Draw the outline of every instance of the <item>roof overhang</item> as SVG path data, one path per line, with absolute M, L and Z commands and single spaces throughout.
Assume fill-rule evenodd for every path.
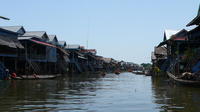
M 11 38 L 2 36 L 0 36 L 0 45 L 4 45 L 12 48 L 19 48 L 23 49 L 25 47 L 23 46 L 22 46 L 20 42 L 15 38 Z
M 190 22 L 186 25 L 187 27 L 190 26 L 195 25 L 199 25 L 200 21 L 200 15 L 197 16 Z

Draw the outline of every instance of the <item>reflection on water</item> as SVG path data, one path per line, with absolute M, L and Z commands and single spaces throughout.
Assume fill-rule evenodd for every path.
M 199 105 L 200 92 L 199 88 L 188 87 L 180 86 L 174 86 L 167 81 L 166 79 L 162 78 L 153 78 L 140 75 L 136 75 L 131 73 L 125 73 L 118 75 L 112 74 L 108 74 L 103 78 L 71 78 L 51 80 L 41 80 L 5 81 L 0 81 L 0 111 L 53 111 L 82 112 L 160 112 L 164 111 L 171 112 L 177 111 L 186 112 L 197 112 L 200 110 Z
M 195 87 L 179 85 L 175 85 L 169 82 L 166 78 L 160 77 L 154 77 L 153 79 L 152 77 L 153 87 L 152 85 L 153 92 L 155 99 L 153 103 L 158 104 L 157 107 L 158 108 L 164 111 L 175 112 L 199 112 L 200 110 L 200 89 L 199 87 Z

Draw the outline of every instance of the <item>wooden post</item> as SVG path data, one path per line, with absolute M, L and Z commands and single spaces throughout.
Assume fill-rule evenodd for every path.
M 178 58 L 178 64 L 177 62 L 178 68 L 177 66 L 178 70 L 177 73 L 179 76 L 180 72 L 180 43 L 178 41 L 177 45 L 177 49 L 178 51 L 177 56 L 178 54 L 177 60 Z
M 58 74 L 57 73 L 56 66 L 56 63 L 54 63 L 54 73 Z
M 25 74 L 28 75 L 27 71 L 26 67 L 27 68 L 28 55 L 27 57 L 28 53 L 27 55 L 27 41 L 25 41 L 25 57 L 26 61 L 25 66 Z
M 17 70 L 17 59 L 15 59 L 15 74 Z

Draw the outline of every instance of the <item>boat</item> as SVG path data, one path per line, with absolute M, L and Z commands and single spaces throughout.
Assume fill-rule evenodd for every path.
M 119 75 L 121 73 L 120 69 L 117 69 L 113 72 L 117 75 Z
M 61 76 L 61 74 L 58 74 L 54 75 L 24 75 L 18 76 L 15 78 L 12 79 L 17 80 L 37 80 L 40 79 L 38 80 L 45 79 L 54 79 L 60 76 Z
M 188 85 L 200 85 L 200 81 L 194 80 L 190 80 L 182 79 L 178 77 L 177 77 L 171 73 L 169 72 L 167 72 L 167 76 L 168 75 L 170 79 L 175 80 L 173 81 L 177 82 L 181 84 Z
M 134 70 L 130 69 L 129 68 L 128 72 L 132 72 Z
M 115 74 L 118 75 L 120 74 L 120 71 L 115 71 Z
M 144 75 L 146 74 L 142 71 L 138 71 L 140 70 L 136 71 L 131 72 L 137 75 Z
M 145 71 L 145 75 L 147 76 L 151 76 L 153 75 L 149 72 L 151 71 Z

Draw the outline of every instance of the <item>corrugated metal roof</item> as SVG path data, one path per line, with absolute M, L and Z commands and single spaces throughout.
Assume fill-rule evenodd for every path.
M 64 48 L 69 49 L 80 49 L 80 45 L 74 45 L 76 44 L 72 45 L 66 45 L 66 47 Z
M 47 32 L 43 31 L 28 31 L 22 36 L 36 36 L 42 38 L 42 36 Z
M 66 42 L 64 41 L 58 41 L 58 44 L 64 46 L 66 46 Z
M 190 22 L 185 26 L 199 25 L 200 23 L 200 6 L 199 4 L 199 9 L 196 17 Z
M 12 35 L 12 36 L 16 36 L 17 38 L 18 33 L 10 31 L 11 30 L 7 30 L 0 27 L 0 32 L 4 32 Z
M 155 47 L 154 51 L 155 53 L 155 55 L 167 55 L 167 49 L 164 47 Z
M 23 40 L 32 39 L 34 37 L 30 37 L 26 36 L 28 37 L 18 37 L 18 40 Z
M 156 58 L 156 57 L 153 51 L 151 54 L 151 60 L 155 60 Z
M 164 37 L 163 41 L 169 40 L 172 36 L 180 31 L 181 30 L 165 30 L 164 33 Z
M 49 39 L 49 41 L 53 41 L 54 39 L 58 40 L 57 39 L 56 35 L 48 35 Z
M 200 15 L 197 16 L 190 22 L 185 26 L 199 25 L 200 23 Z
M 18 33 L 17 32 L 21 29 L 25 30 L 24 29 L 23 26 L 0 26 L 0 28 L 1 28 L 14 32 Z

